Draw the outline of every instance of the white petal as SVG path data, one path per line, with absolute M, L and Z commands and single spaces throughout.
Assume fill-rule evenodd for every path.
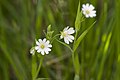
M 37 40 L 36 43 L 38 46 L 40 44 Z
M 93 14 L 94 18 L 96 15 L 97 14 Z
M 49 44 L 50 42 L 51 41 L 47 40 L 46 43 Z
M 82 6 L 84 9 L 86 7 L 84 3 Z
M 67 38 L 65 37 L 64 39 L 65 43 L 69 44 L 69 42 Z
M 40 38 L 39 40 L 40 44 L 42 41 Z
M 93 15 L 91 12 L 90 17 L 95 17 L 97 15 L 93 13 Z
M 37 52 L 40 53 L 41 51 L 42 50 L 38 49 Z
M 40 47 L 39 46 L 35 46 L 35 50 L 38 50 Z
M 89 3 L 88 4 L 87 2 L 86 7 L 89 7 Z
M 89 6 L 92 11 L 94 8 L 94 7 L 95 6 L 91 5 Z
M 44 55 L 44 51 L 41 51 L 41 54 Z
M 44 52 L 47 54 L 49 54 L 49 52 L 47 51 Z
M 68 25 L 66 28 L 65 27 L 63 31 L 67 31 L 69 27 Z
M 69 42 L 72 42 L 72 39 L 68 37 L 69 38 L 67 38 Z
M 91 13 L 96 13 L 95 9 L 94 11 L 91 11 Z
M 87 12 L 83 11 L 83 14 L 86 15 L 86 13 Z
M 93 14 L 91 14 L 90 16 L 92 19 L 93 15 Z
M 30 52 L 33 56 L 35 53 L 35 49 L 33 47 L 31 50 L 30 48 Z
M 73 40 L 74 40 L 74 36 L 70 35 L 69 34 L 69 38 Z
M 44 37 L 43 42 L 46 42 L 46 38 L 45 39 Z
M 46 48 L 45 51 L 51 51 L 51 49 L 50 48 Z
M 64 37 L 61 35 L 60 38 L 61 39 Z
M 69 28 L 67 33 L 70 34 L 72 34 L 76 31 L 72 28 Z
M 83 11 L 86 9 L 82 8 L 82 12 Z
M 51 43 L 50 45 L 49 43 L 48 47 L 52 47 Z
M 89 15 L 85 15 L 87 19 L 89 16 Z

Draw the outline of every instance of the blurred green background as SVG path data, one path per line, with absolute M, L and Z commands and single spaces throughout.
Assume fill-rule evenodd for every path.
M 42 30 L 46 30 L 47 26 L 50 24 L 52 25 L 52 29 L 55 31 L 54 34 L 59 33 L 60 29 L 61 30 L 68 25 L 74 27 L 74 24 L 76 16 L 78 4 L 79 0 L 0 0 L 0 80 L 31 80 L 31 56 L 29 53 L 29 51 L 32 46 L 34 42 L 35 38 L 44 38 L 45 36 Z M 96 20 L 97 22 L 87 35 L 82 41 L 78 49 L 80 62 L 80 79 L 83 80 L 120 80 L 120 8 L 120 0 L 81 0 L 81 4 L 88 3 L 90 3 L 94 5 L 97 12 L 97 17 L 92 19 L 86 19 L 86 21 L 82 23 L 81 32 L 80 30 L 81 33 L 92 24 L 92 22 Z M 74 78 L 74 70 L 70 52 L 67 48 L 55 41 L 54 41 L 51 53 L 45 57 L 41 70 L 39 74 L 39 77 L 44 78 L 48 78 L 48 80 L 73 80 Z

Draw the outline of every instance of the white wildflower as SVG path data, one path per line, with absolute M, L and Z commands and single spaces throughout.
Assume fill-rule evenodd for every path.
M 93 9 L 95 9 L 93 5 L 87 3 L 86 6 L 84 3 L 82 6 L 82 11 L 86 18 L 91 17 L 92 18 L 96 16 L 96 11 Z
M 35 50 L 37 50 L 37 52 L 43 54 L 41 55 L 48 54 L 50 53 L 48 52 L 52 50 L 50 48 L 53 46 L 51 45 L 49 40 L 46 40 L 46 38 L 42 39 L 44 40 L 40 39 L 37 41 L 36 42 Z
M 64 29 L 61 33 L 60 39 L 61 37 L 61 39 L 64 38 L 64 42 L 68 44 L 70 43 L 68 42 L 73 42 L 74 38 L 74 36 L 70 35 L 76 32 L 75 31 L 73 28 L 69 28 L 69 26 L 68 26 L 65 28 Z

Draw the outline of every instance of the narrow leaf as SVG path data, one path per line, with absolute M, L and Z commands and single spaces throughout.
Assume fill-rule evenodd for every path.
M 80 69 L 79 56 L 77 53 L 75 53 L 74 58 L 74 63 L 75 71 L 76 75 L 79 75 Z
M 75 52 L 75 51 L 79 45 L 82 40 L 89 31 L 93 26 L 96 22 L 96 20 L 92 25 L 83 32 L 76 41 L 74 47 L 73 51 Z
M 34 78 L 36 74 L 37 68 L 37 64 L 36 61 L 37 63 L 36 56 L 37 55 L 32 55 L 32 78 Z
M 80 2 L 79 0 L 78 11 L 77 9 L 77 14 L 75 22 L 75 29 L 78 31 L 79 30 L 81 25 L 80 25 L 82 17 L 82 12 L 80 12 Z

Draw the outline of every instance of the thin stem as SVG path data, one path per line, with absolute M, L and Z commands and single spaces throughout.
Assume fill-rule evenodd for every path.
M 75 52 L 74 49 L 76 40 L 77 40 L 78 31 L 76 29 L 75 40 L 74 38 L 73 49 L 74 53 Z
M 57 39 L 56 38 L 57 41 L 65 46 L 69 49 L 70 49 L 70 50 L 73 54 L 73 51 L 70 46 L 62 42 Z
M 41 68 L 41 66 L 43 61 L 43 57 L 41 57 L 38 68 L 35 76 L 33 80 L 35 80 L 36 79 Z
M 75 43 L 78 35 L 78 31 L 76 31 L 74 42 L 75 45 Z
M 78 31 L 76 31 L 75 37 L 73 45 L 73 50 L 72 57 L 73 63 L 75 70 L 75 75 L 74 80 L 79 80 L 79 65 L 80 67 L 79 62 L 78 54 L 75 55 L 76 50 L 74 50 L 75 44 L 77 39 L 78 33 Z
M 62 34 L 57 34 L 52 38 L 51 43 L 52 43 L 57 36 L 58 36 Z

